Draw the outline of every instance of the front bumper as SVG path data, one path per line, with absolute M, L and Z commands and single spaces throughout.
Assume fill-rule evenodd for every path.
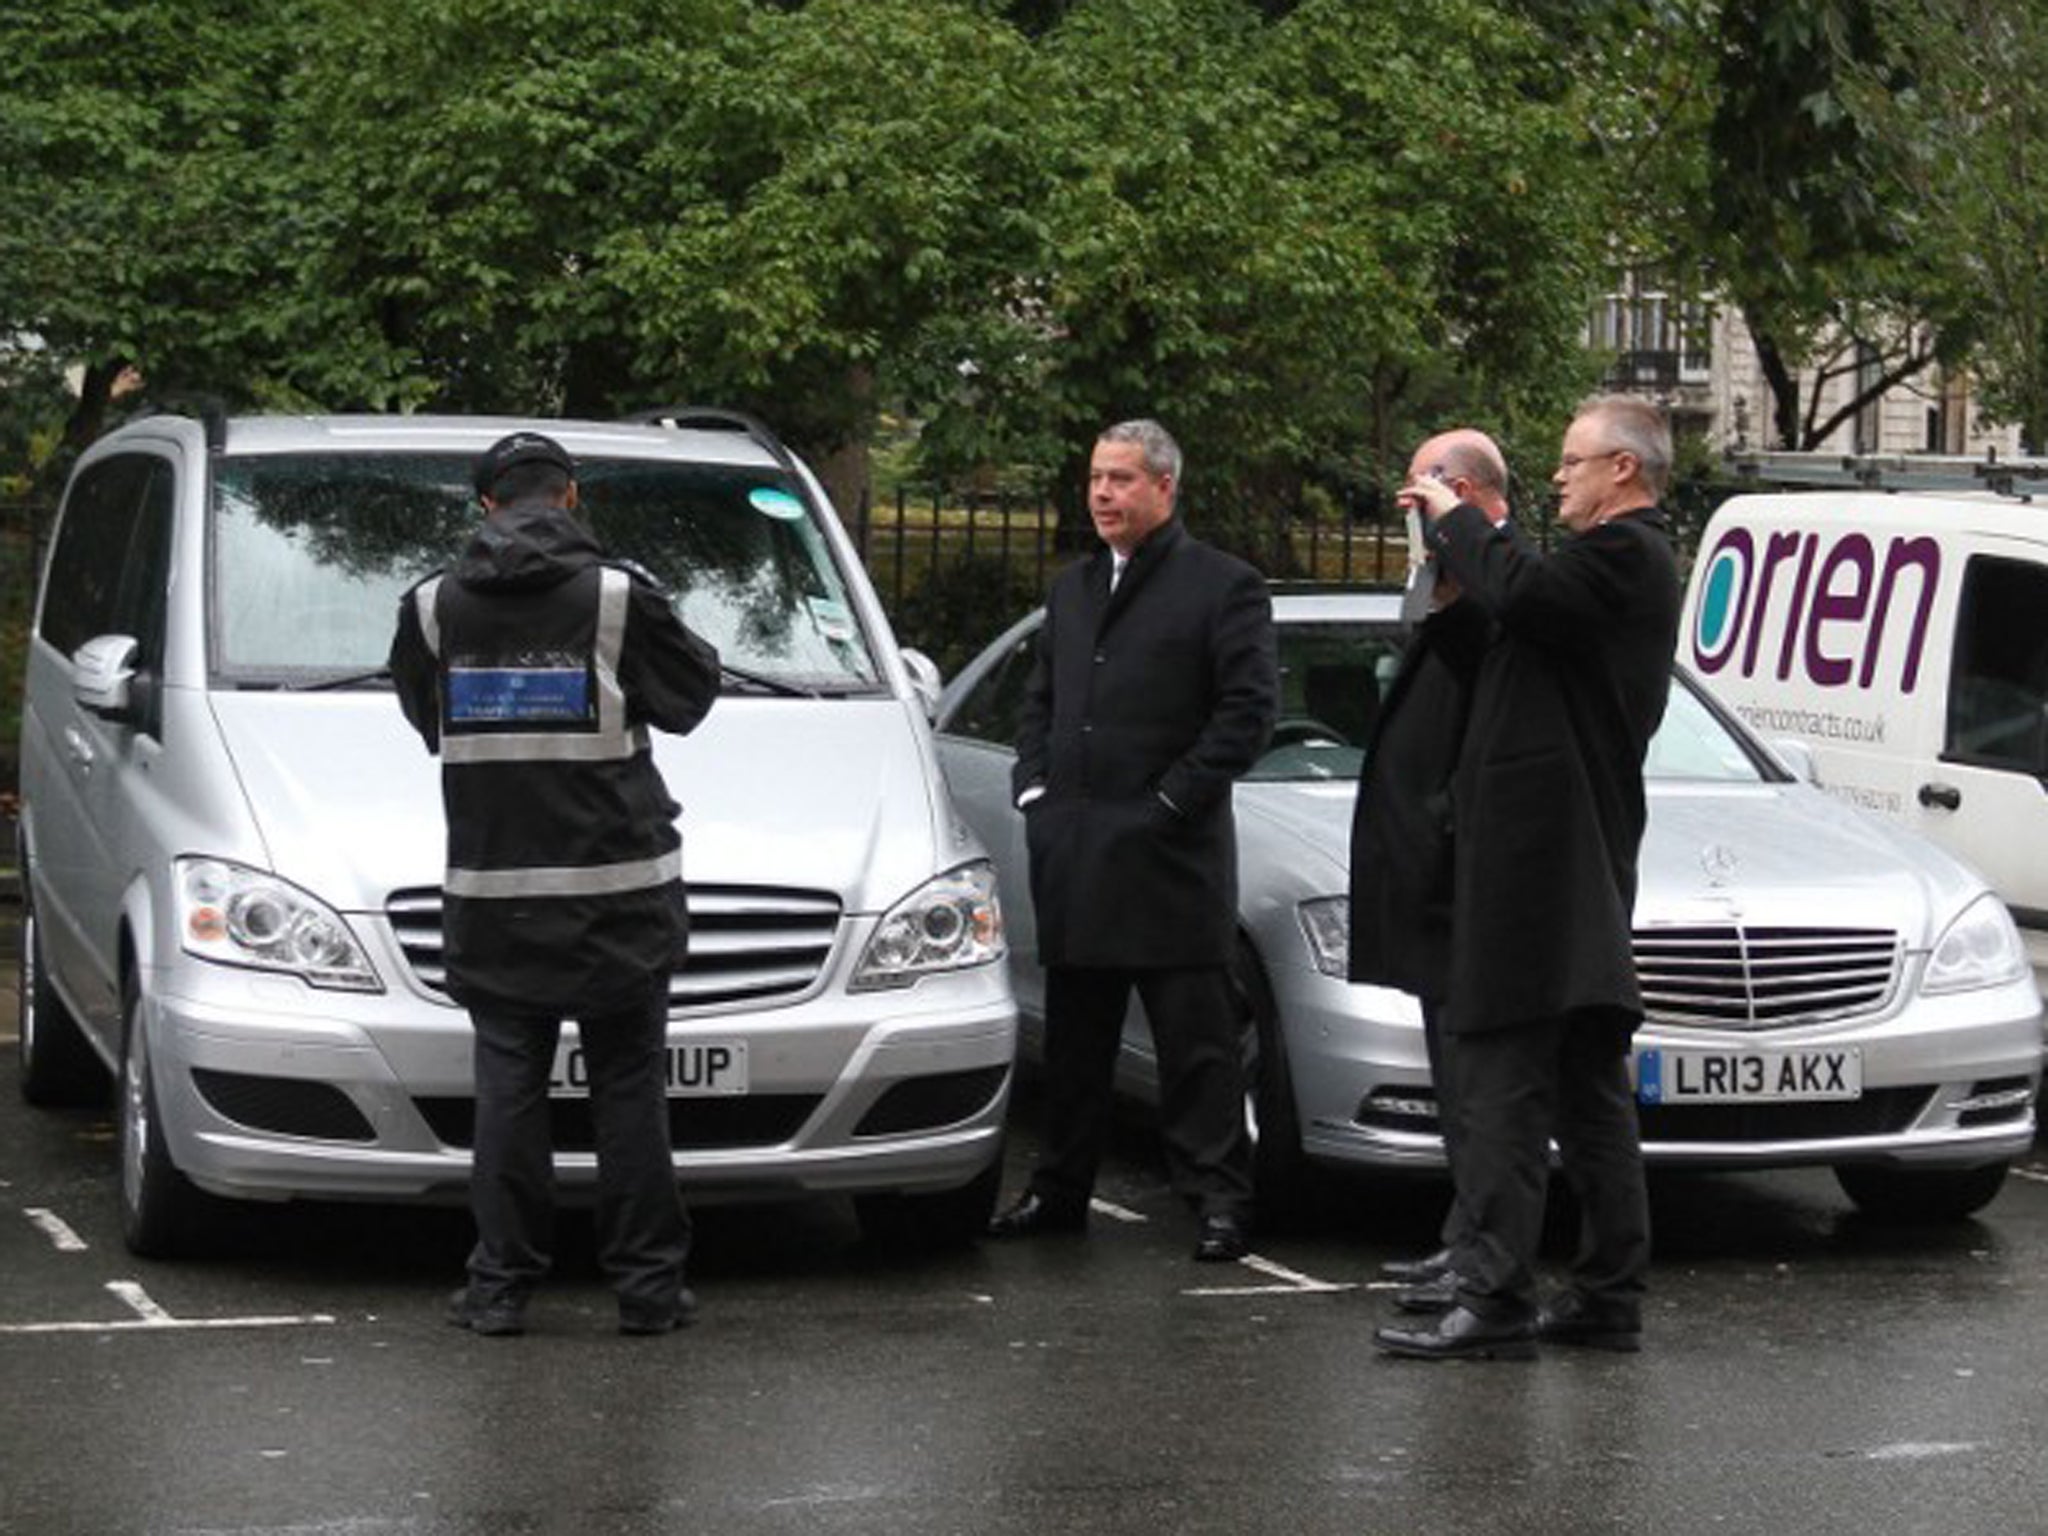
M 473 1110 L 470 1026 L 463 1010 L 406 988 L 374 995 L 318 991 L 292 979 L 179 958 L 151 972 L 142 994 L 161 1119 L 172 1160 L 202 1190 L 233 1198 L 452 1202 L 466 1193 L 470 1169 L 467 1129 Z M 965 1184 L 999 1156 L 1016 1038 L 1016 1012 L 1001 965 L 923 980 L 904 990 L 848 994 L 834 971 L 810 996 L 785 1005 L 671 1019 L 670 1042 L 744 1042 L 750 1062 L 749 1103 L 712 1098 L 671 1100 L 678 1176 L 692 1200 L 782 1199 L 825 1192 L 937 1191 Z M 557 1175 L 571 1200 L 595 1183 L 582 1100 L 566 1098 L 557 1108 Z
M 1634 1038 L 1638 1048 L 1852 1047 L 1862 1053 L 1863 1091 L 1860 1100 L 1841 1103 L 1771 1103 L 1643 1108 L 1643 1156 L 1653 1167 L 1758 1168 L 1867 1163 L 1909 1167 L 1970 1166 L 2011 1159 L 2032 1148 L 2043 1059 L 2041 1000 L 2029 979 L 1943 998 L 1915 997 L 1885 1017 L 1747 1034 L 1647 1023 Z M 1401 992 L 1350 985 L 1305 969 L 1274 975 L 1307 1155 L 1323 1164 L 1383 1170 L 1442 1170 L 1445 1165 L 1417 1004 Z

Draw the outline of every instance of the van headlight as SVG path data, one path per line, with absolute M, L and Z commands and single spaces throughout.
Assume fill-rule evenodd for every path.
M 314 987 L 356 991 L 382 991 L 380 981 L 346 922 L 328 906 L 277 877 L 219 859 L 181 858 L 174 865 L 180 940 L 185 952 L 209 961 L 296 975 Z
M 894 906 L 879 922 L 865 949 L 849 986 L 854 991 L 907 987 L 924 975 L 969 968 L 1000 960 L 1006 954 L 993 864 L 980 860 L 933 879 Z
M 1919 990 L 1927 994 L 1949 993 L 2003 984 L 2025 975 L 2029 965 L 2021 938 L 2006 908 L 1996 896 L 1987 892 L 1969 905 L 1949 926 L 1931 950 Z
M 1298 919 L 1316 969 L 1323 974 L 1342 980 L 1349 977 L 1349 908 L 1347 896 L 1332 896 L 1303 901 L 1297 908 Z

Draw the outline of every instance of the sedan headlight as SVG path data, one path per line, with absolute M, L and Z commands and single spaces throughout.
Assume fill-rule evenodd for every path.
M 316 987 L 356 991 L 382 991 L 381 983 L 346 922 L 328 906 L 275 876 L 222 860 L 186 858 L 175 861 L 175 884 L 181 945 L 187 953 L 210 961 L 295 975 Z
M 1296 912 L 1315 968 L 1323 974 L 1340 979 L 1347 979 L 1349 971 L 1349 910 L 1347 897 L 1335 896 L 1314 899 L 1300 904 Z
M 2007 910 L 1995 895 L 1987 893 L 1968 906 L 1949 926 L 1932 948 L 1921 984 L 1922 993 L 1948 993 L 2003 984 L 2027 974 L 2028 962 L 2022 941 Z
M 865 949 L 849 986 L 856 991 L 906 987 L 925 975 L 975 967 L 1002 959 L 1006 953 L 993 864 L 979 860 L 928 882 L 885 913 Z

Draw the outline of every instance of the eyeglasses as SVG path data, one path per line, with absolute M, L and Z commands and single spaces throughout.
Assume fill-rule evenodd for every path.
M 1561 456 L 1557 467 L 1559 473 L 1569 473 L 1584 463 L 1620 456 L 1629 450 L 1610 450 L 1602 452 L 1584 455 L 1565 454 Z

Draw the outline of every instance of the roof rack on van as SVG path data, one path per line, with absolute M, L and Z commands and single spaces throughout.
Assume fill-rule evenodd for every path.
M 1981 458 L 1960 455 L 1868 454 L 1847 455 L 1821 452 L 1769 451 L 1730 453 L 1726 460 L 1740 478 L 1767 484 L 1835 486 L 1894 491 L 1988 490 L 1999 494 L 2026 497 L 2048 490 L 2048 458 L 2030 457 L 1998 458 L 1994 451 Z
M 220 396 L 208 393 L 186 392 L 173 392 L 145 398 L 138 407 L 136 415 L 142 417 L 158 414 L 174 414 L 196 416 L 201 420 L 208 450 L 217 453 L 225 448 L 227 413 L 226 404 Z
M 670 405 L 636 411 L 623 419 L 629 424 L 665 426 L 677 429 L 706 429 L 742 433 L 770 454 L 778 466 L 800 481 L 793 455 L 771 428 L 756 417 L 741 411 L 718 407 L 687 405 Z

